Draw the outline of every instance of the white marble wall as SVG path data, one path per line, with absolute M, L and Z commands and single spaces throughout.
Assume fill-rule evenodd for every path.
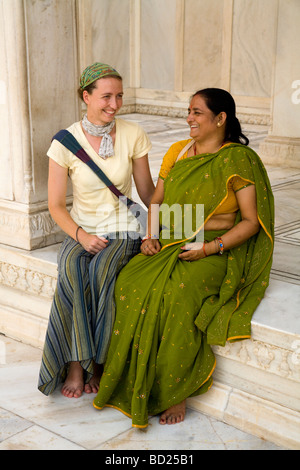
M 141 88 L 160 90 L 174 90 L 175 64 L 175 53 L 174 46 L 176 39 L 176 1 L 172 0 L 153 0 L 149 2 L 149 0 L 141 0 Z
M 285 137 L 300 137 L 300 61 L 299 36 L 300 14 L 300 4 L 299 0 L 280 0 L 279 4 L 278 21 L 277 45 L 275 63 L 274 85 L 273 96 L 273 114 L 275 118 L 273 121 L 272 132 L 275 135 Z M 298 94 L 294 92 L 298 89 Z
M 299 0 L 279 0 L 278 7 L 278 15 L 277 38 L 274 60 L 274 66 L 272 96 L 271 100 L 272 104 L 272 123 L 268 137 L 260 147 L 260 151 L 265 162 L 270 163 L 275 162 L 285 165 L 289 165 L 296 168 L 300 168 L 300 63 L 299 36 L 300 12 L 300 4 Z
M 272 81 L 276 40 L 277 14 L 277 0 L 253 0 L 249 1 L 241 0 L 235 0 L 233 14 L 231 76 L 231 92 L 236 96 L 263 97 L 271 98 L 272 88 Z
M 189 92 L 193 92 L 202 88 L 209 87 L 222 87 L 222 46 L 224 2 L 219 0 L 211 0 L 208 2 L 205 0 L 188 0 L 185 2 L 184 21 L 184 33 L 183 76 L 183 90 Z
M 92 62 L 96 61 L 101 62 L 108 63 L 117 69 L 123 77 L 125 87 L 129 87 L 130 83 L 130 20 L 130 0 L 93 0 L 90 4 L 90 10 L 91 20 L 90 27 L 92 31 L 92 42 L 91 46 L 92 52 Z
M 260 150 L 264 161 L 300 167 L 300 64 L 297 38 L 300 19 L 300 0 L 180 0 L 0 0 L 0 39 L 3 46 L 0 50 L 0 135 L 2 144 L 0 154 L 0 242 L 29 249 L 55 242 L 59 233 L 47 212 L 47 159 L 45 155 L 52 136 L 57 130 L 70 124 L 80 117 L 81 106 L 76 93 L 80 72 L 89 64 L 95 61 L 107 62 L 116 67 L 123 76 L 125 88 L 124 111 L 184 117 L 190 94 L 202 87 L 213 86 L 226 88 L 234 95 L 243 125 L 254 124 L 270 131 Z

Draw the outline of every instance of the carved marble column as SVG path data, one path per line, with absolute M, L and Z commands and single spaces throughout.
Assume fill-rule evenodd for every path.
M 260 147 L 260 154 L 265 163 L 290 166 L 291 167 L 300 168 L 300 132 L 299 128 L 300 118 L 300 62 L 299 47 L 296 39 L 299 35 L 300 13 L 300 4 L 298 0 L 279 0 L 277 42 L 277 46 L 274 69 L 274 79 L 272 99 L 272 126 L 269 134 Z
M 79 109 L 76 91 L 78 77 L 76 46 L 75 0 L 46 0 L 36 2 L 32 0 L 0 0 L 0 37 L 2 46 L 0 52 L 0 116 L 1 120 L 0 135 L 1 146 L 0 155 L 0 243 L 28 250 L 52 244 L 61 240 L 63 235 L 50 217 L 47 207 L 47 186 L 48 158 L 46 154 L 52 137 L 60 128 L 68 126 L 78 118 Z M 70 189 L 67 197 L 71 198 Z

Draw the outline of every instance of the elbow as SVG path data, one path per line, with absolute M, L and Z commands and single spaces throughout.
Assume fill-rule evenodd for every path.
M 59 204 L 53 201 L 48 201 L 48 209 L 50 214 L 52 218 L 56 221 L 57 215 L 63 211 L 63 213 L 66 209 L 66 206 L 64 205 Z
M 244 225 L 245 235 L 246 233 L 248 238 L 249 238 L 257 234 L 260 230 L 261 226 L 259 221 L 257 217 L 243 217 L 242 220 L 242 224 Z
M 253 236 L 259 233 L 261 227 L 260 224 L 257 224 L 253 225 L 253 228 L 251 236 Z
M 153 196 L 154 192 L 154 184 L 153 187 L 143 187 L 142 189 L 138 188 L 137 187 L 137 192 L 141 200 L 145 205 L 148 208 L 151 203 L 151 200 Z
M 255 230 L 255 233 L 258 233 L 260 230 L 261 225 L 257 216 L 257 214 L 253 221 L 253 230 Z
M 49 201 L 48 203 L 48 209 L 51 216 L 53 218 L 54 209 L 53 204 L 52 205 Z
M 251 232 L 251 236 L 256 235 L 260 230 L 261 226 L 258 219 L 253 220 L 249 221 L 249 231 Z
M 151 193 L 143 199 L 143 201 L 146 207 L 149 209 L 149 208 L 151 204 L 151 200 L 153 193 Z
M 147 188 L 147 189 L 144 194 L 142 199 L 147 208 L 149 208 L 150 204 L 151 204 L 155 189 L 153 184 L 152 182 L 152 186 Z

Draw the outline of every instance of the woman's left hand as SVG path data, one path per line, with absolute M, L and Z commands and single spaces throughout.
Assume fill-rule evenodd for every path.
M 144 255 L 149 256 L 155 255 L 156 254 L 161 250 L 161 246 L 158 239 L 149 239 L 145 241 L 144 241 L 141 246 L 141 251 Z
M 201 242 L 193 242 L 195 243 L 190 243 L 185 245 L 181 247 L 182 252 L 183 251 L 180 255 L 179 253 L 179 258 L 184 261 L 193 261 L 201 259 L 205 257 L 207 257 L 206 256 L 203 249 L 203 243 Z

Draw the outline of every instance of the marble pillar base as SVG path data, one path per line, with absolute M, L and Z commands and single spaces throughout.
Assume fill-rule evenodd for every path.
M 291 448 L 300 448 L 300 333 L 297 326 L 297 307 L 300 297 L 300 285 L 290 284 L 272 278 L 265 296 L 254 315 L 252 323 L 252 339 L 231 344 L 227 343 L 225 347 L 214 347 L 217 362 L 217 366 L 213 376 L 214 384 L 210 391 L 205 395 L 189 399 L 188 406 L 213 416 L 242 430 L 267 439 L 279 445 Z M 52 299 L 56 285 L 58 244 L 29 252 L 0 245 L 0 333 L 39 348 L 43 346 Z
M 259 153 L 262 159 L 265 164 L 276 165 L 283 165 L 299 169 L 300 167 L 300 139 L 298 138 L 281 137 L 275 136 L 270 135 L 261 143 L 259 149 Z
M 27 344 L 37 347 L 42 347 L 44 341 L 52 299 L 53 298 L 57 277 L 57 265 L 56 261 L 58 248 L 58 245 L 29 252 L 15 248 L 0 245 L 0 332 L 12 338 L 17 339 Z
M 10 246 L 12 246 L 26 250 L 32 250 L 61 242 L 65 236 L 58 226 L 54 222 L 47 208 L 47 203 L 38 203 L 30 205 L 11 201 L 0 200 L 0 243 Z

